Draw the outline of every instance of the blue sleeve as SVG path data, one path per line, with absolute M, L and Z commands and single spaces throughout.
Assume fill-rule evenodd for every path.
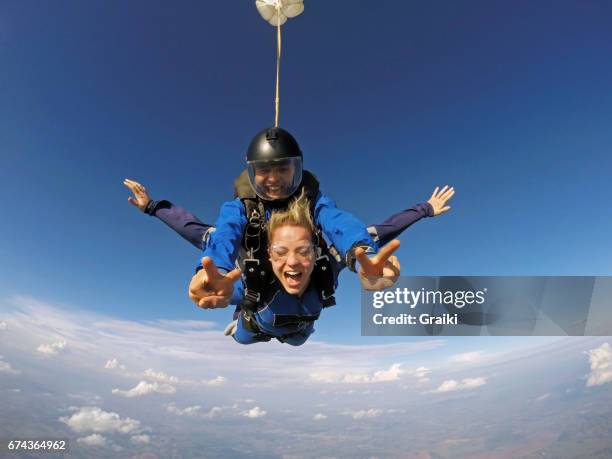
M 333 244 L 340 254 L 343 259 L 347 260 L 351 255 L 352 250 L 357 246 L 366 246 L 373 249 L 372 253 L 377 253 L 378 247 L 362 222 L 351 214 L 347 212 L 337 208 L 335 202 L 329 198 L 319 193 L 315 206 L 314 214 L 316 223 L 320 226 L 326 238 Z M 351 266 L 351 262 L 346 264 Z
M 151 201 L 146 207 L 145 212 L 149 215 L 156 217 L 197 248 L 203 250 L 203 234 L 212 226 L 202 222 L 194 215 L 186 209 L 175 205 L 169 201 L 165 200 L 159 201 Z
M 209 233 L 209 238 L 207 243 L 198 262 L 199 267 L 201 258 L 206 256 L 211 257 L 217 268 L 226 272 L 231 271 L 235 266 L 235 261 L 238 255 L 240 246 L 242 242 L 243 231 L 246 225 L 246 216 L 244 211 L 244 207 L 240 200 L 236 200 L 224 203 L 221 208 L 219 216 L 215 224 L 216 228 L 214 232 Z
M 419 204 L 413 207 L 394 214 L 380 224 L 373 225 L 368 228 L 376 241 L 382 246 L 394 239 L 406 229 L 424 217 L 434 217 L 433 207 L 428 202 Z

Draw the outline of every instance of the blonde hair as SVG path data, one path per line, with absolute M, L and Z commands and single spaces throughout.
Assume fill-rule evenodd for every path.
M 290 225 L 303 227 L 311 233 L 311 238 L 314 238 L 315 228 L 310 210 L 310 202 L 306 195 L 304 190 L 302 190 L 301 194 L 290 203 L 288 209 L 285 211 L 277 211 L 272 213 L 267 225 L 267 233 L 268 241 L 270 241 L 273 234 L 276 229 L 282 226 Z

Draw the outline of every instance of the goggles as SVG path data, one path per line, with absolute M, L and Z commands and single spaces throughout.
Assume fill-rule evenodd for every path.
M 296 248 L 292 251 L 288 248 L 284 246 L 276 244 L 270 245 L 270 255 L 273 260 L 281 262 L 286 262 L 286 261 L 292 252 L 294 256 L 299 262 L 307 262 L 312 260 L 315 252 L 313 244 L 308 244 L 302 245 Z

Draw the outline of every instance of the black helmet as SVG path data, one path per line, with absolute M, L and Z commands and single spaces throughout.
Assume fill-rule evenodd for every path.
M 258 133 L 251 142 L 247 151 L 246 161 L 250 183 L 257 195 L 264 200 L 275 200 L 284 199 L 292 195 L 300 185 L 302 178 L 302 153 L 296 140 L 290 133 L 278 127 L 265 129 Z

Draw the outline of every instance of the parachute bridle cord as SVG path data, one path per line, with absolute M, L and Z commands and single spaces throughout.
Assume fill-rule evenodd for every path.
M 277 24 L 276 26 L 277 30 L 277 57 L 276 80 L 275 107 L 275 122 L 274 126 L 278 128 L 279 112 L 279 87 L 280 69 L 281 47 L 281 29 L 280 25 L 281 9 L 281 0 L 276 2 Z
M 279 120 L 280 88 L 280 71 L 281 49 L 281 26 L 290 18 L 296 17 L 304 11 L 304 7 L 303 0 L 256 0 L 255 3 L 260 14 L 264 20 L 277 29 L 277 57 L 276 80 L 275 103 L 275 119 L 274 126 L 278 128 Z

